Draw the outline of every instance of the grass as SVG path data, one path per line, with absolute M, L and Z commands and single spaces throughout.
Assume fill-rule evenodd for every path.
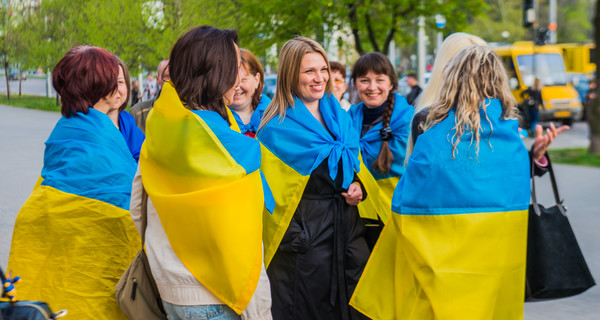
M 564 149 L 557 149 L 548 151 L 551 159 L 554 163 L 558 163 L 574 165 L 579 165 L 595 167 L 600 167 L 600 154 L 591 154 L 588 152 L 588 148 L 568 148 Z
M 11 94 L 11 99 L 9 100 L 7 99 L 7 95 L 0 95 L 0 104 L 5 105 L 33 109 L 48 111 L 52 111 L 59 112 L 61 107 L 56 105 L 56 97 L 46 97 L 34 96 L 26 95 L 18 96 L 18 94 Z

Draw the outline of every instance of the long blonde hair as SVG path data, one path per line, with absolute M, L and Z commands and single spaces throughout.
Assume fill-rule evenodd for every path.
M 458 52 L 446 67 L 443 73 L 442 87 L 432 105 L 425 125 L 425 131 L 445 119 L 451 110 L 455 108 L 455 134 L 450 140 L 453 146 L 452 152 L 454 157 L 457 146 L 466 131 L 471 133 L 471 143 L 476 142 L 475 149 L 478 155 L 482 127 L 479 110 L 482 105 L 484 110 L 488 106 L 484 105 L 485 99 L 499 98 L 502 108 L 502 115 L 503 119 L 516 118 L 518 113 L 515 100 L 508 85 L 508 80 L 502 62 L 490 48 L 478 44 L 469 46 Z
M 276 91 L 271 102 L 265 111 L 260 123 L 259 130 L 278 114 L 282 120 L 284 118 L 288 107 L 294 105 L 294 95 L 298 96 L 301 63 L 304 56 L 309 53 L 319 53 L 325 61 L 328 67 L 329 78 L 326 85 L 325 94 L 331 93 L 332 87 L 332 83 L 330 70 L 326 52 L 318 42 L 304 37 L 296 37 L 285 43 L 280 52 L 278 68 L 278 75 L 276 85 Z

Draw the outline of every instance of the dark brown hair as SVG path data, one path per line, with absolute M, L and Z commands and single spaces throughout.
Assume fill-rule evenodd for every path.
M 240 49 L 241 62 L 245 70 L 247 70 L 250 76 L 254 76 L 258 73 L 260 77 L 258 86 L 255 91 L 253 96 L 251 105 L 253 110 L 257 107 L 260 101 L 264 84 L 264 72 L 262 67 L 260 63 L 254 54 L 250 51 L 246 49 Z
M 389 124 L 395 103 L 394 94 L 398 86 L 398 81 L 397 76 L 392 65 L 385 55 L 378 52 L 371 52 L 363 55 L 357 60 L 352 71 L 351 80 L 354 85 L 358 78 L 365 75 L 370 71 L 376 74 L 383 74 L 388 76 L 391 82 L 392 86 L 385 103 L 386 105 L 383 114 L 383 130 L 389 130 Z M 385 174 L 389 173 L 393 160 L 393 155 L 389 147 L 388 141 L 392 133 L 379 132 L 382 136 L 382 145 L 379 153 L 372 166 L 375 170 Z
M 347 73 L 345 66 L 338 62 L 334 61 L 330 61 L 330 66 L 331 72 L 337 71 L 338 72 L 345 78 L 346 76 L 346 71 Z
M 191 110 L 210 110 L 219 113 L 224 119 L 228 121 L 225 102 L 223 100 L 223 95 L 235 85 L 238 74 L 238 57 L 236 51 L 237 31 L 220 29 L 204 25 L 192 29 L 179 38 L 173 47 L 170 57 L 169 68 L 172 82 L 179 96 L 185 107 Z
M 65 55 L 54 68 L 52 72 L 52 83 L 61 100 L 61 114 L 67 117 L 78 112 L 87 114 L 90 107 L 92 107 L 102 99 L 117 90 L 117 82 L 119 70 L 119 65 L 117 60 L 114 55 L 102 48 L 90 46 L 77 46 L 68 51 Z

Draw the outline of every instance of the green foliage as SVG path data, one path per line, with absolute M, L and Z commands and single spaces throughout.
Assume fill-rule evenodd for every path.
M 6 95 L 0 95 L 0 104 L 31 109 L 43 110 L 48 111 L 60 112 L 60 106 L 56 106 L 56 98 L 49 98 L 45 97 L 22 95 L 24 96 L 11 96 L 11 100 L 8 100 Z
M 502 42 L 511 43 L 528 39 L 531 39 L 531 37 L 526 29 L 522 27 L 522 0 L 486 0 L 486 8 L 481 16 L 475 17 L 470 25 L 469 32 L 476 35 L 489 42 Z M 503 38 L 503 32 L 508 32 L 508 38 Z
M 553 162 L 566 164 L 577 165 L 589 166 L 596 167 L 600 167 L 600 154 L 593 154 L 589 153 L 587 148 L 570 148 L 564 149 L 549 150 L 549 154 Z

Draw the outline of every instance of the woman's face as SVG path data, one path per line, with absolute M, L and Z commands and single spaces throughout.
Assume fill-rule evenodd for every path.
M 236 80 L 234 86 L 225 93 L 223 97 L 225 105 L 229 106 L 233 103 L 234 95 L 236 87 L 238 86 L 240 82 L 241 70 L 241 63 L 238 46 L 234 43 L 237 59 L 237 66 L 238 70 Z
M 237 107 L 243 106 L 245 107 L 251 105 L 252 99 L 259 85 L 260 81 L 260 74 L 258 73 L 254 75 L 248 74 L 250 73 L 243 66 L 240 70 L 240 80 L 239 84 L 235 90 L 235 93 L 233 97 L 233 102 L 232 106 Z
M 383 104 L 387 99 L 389 94 L 393 87 L 389 77 L 385 74 L 376 74 L 370 70 L 367 74 L 357 78 L 356 83 L 359 99 L 363 101 L 365 106 L 369 108 L 376 108 Z
M 318 53 L 312 52 L 304 55 L 301 62 L 300 71 L 300 77 L 298 87 L 298 98 L 306 104 L 309 104 L 322 98 L 325 92 L 325 90 L 329 77 L 328 67 L 322 55 Z
M 97 109 L 102 112 L 107 113 L 114 110 L 118 110 L 125 101 L 127 97 L 127 84 L 126 86 L 123 70 L 121 66 L 119 66 L 119 72 L 117 80 L 118 85 L 116 90 L 102 99 L 105 101 L 105 107 Z

